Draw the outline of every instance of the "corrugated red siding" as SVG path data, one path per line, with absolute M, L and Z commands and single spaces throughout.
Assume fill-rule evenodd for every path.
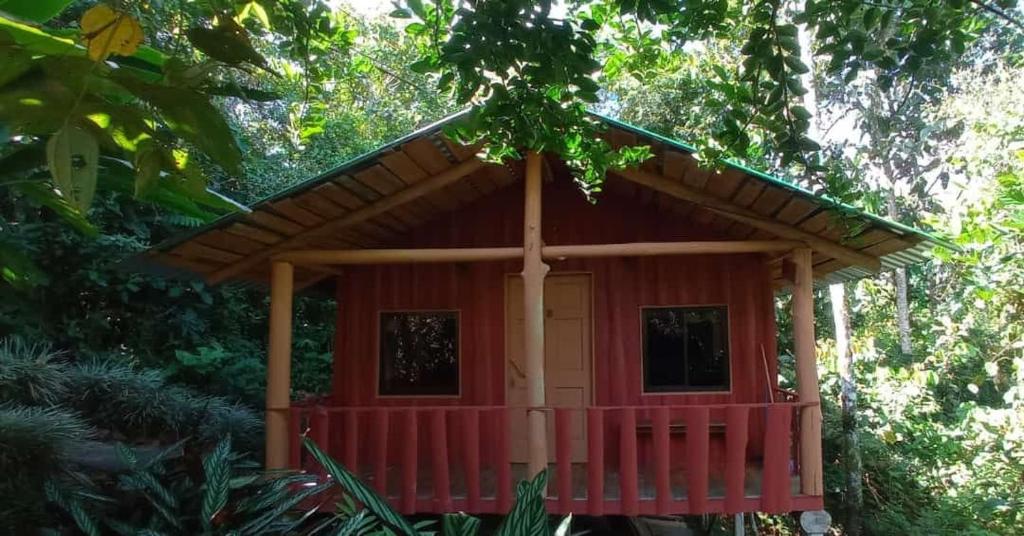
M 590 272 L 593 278 L 594 350 L 594 405 L 623 405 L 703 404 L 768 401 L 768 388 L 762 357 L 762 346 L 770 366 L 768 377 L 775 379 L 776 333 L 770 273 L 762 255 L 737 255 L 586 259 L 550 263 L 552 272 Z M 504 284 L 506 274 L 519 272 L 520 262 L 346 267 L 338 286 L 338 312 L 333 402 L 342 405 L 500 405 L 504 403 Z M 694 305 L 721 304 L 729 305 L 732 390 L 730 394 L 642 395 L 640 307 L 644 305 Z M 378 316 L 381 309 L 458 309 L 461 313 L 461 396 L 454 398 L 378 398 L 376 368 Z M 633 199 L 607 194 L 596 205 L 589 203 L 567 179 L 544 184 L 543 233 L 546 244 L 573 244 L 722 239 L 726 236 Z M 521 245 L 522 229 L 522 191 L 519 182 L 473 205 L 452 213 L 416 230 L 401 247 L 476 247 Z M 712 415 L 712 421 L 723 421 L 725 416 Z

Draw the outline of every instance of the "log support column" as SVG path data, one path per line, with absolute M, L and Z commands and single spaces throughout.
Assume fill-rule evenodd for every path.
M 527 154 L 525 180 L 523 268 L 522 272 L 525 330 L 525 371 L 527 383 L 528 425 L 528 470 L 530 478 L 546 468 L 548 463 L 546 414 L 542 407 L 546 405 L 544 372 L 545 366 L 544 345 L 544 281 L 549 268 L 542 260 L 541 214 L 542 164 L 541 155 L 531 151 Z
M 794 272 L 793 279 L 792 316 L 797 378 L 797 389 L 800 401 L 811 405 L 803 406 L 800 415 L 800 472 L 801 492 L 806 495 L 823 496 L 822 451 L 822 420 L 816 358 L 814 324 L 812 251 L 807 248 L 795 249 L 792 255 Z
M 292 334 L 294 269 L 292 264 L 285 262 L 272 262 L 271 274 L 269 332 L 269 351 L 267 365 L 265 429 L 265 465 L 267 469 L 282 469 L 288 467 L 289 457 L 290 379 Z

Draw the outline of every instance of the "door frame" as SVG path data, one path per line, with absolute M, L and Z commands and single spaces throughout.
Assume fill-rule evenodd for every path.
M 590 321 L 590 337 L 589 376 L 588 380 L 590 400 L 585 402 L 584 409 L 594 405 L 595 386 L 595 339 L 594 280 L 594 275 L 593 271 L 576 270 L 572 271 L 553 271 L 548 273 L 545 278 L 545 282 L 549 277 L 586 275 L 589 281 L 588 290 Z M 503 366 L 501 372 L 504 403 L 508 407 L 509 390 L 508 378 L 511 354 L 510 347 L 508 308 L 510 304 L 509 297 L 510 282 L 512 278 L 521 277 L 521 273 L 511 272 L 506 272 L 503 278 L 503 343 L 504 351 Z M 545 382 L 545 393 L 548 387 Z M 545 338 L 548 331 L 545 330 Z

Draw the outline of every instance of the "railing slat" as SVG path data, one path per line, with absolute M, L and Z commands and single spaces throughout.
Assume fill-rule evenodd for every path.
M 389 411 L 385 408 L 377 408 L 374 412 L 374 429 L 373 450 L 375 454 L 374 473 L 374 485 L 378 492 L 383 496 L 387 496 L 387 474 L 388 452 L 389 420 Z
M 604 477 L 605 473 L 604 454 L 604 441 L 605 437 L 603 419 L 604 415 L 602 409 L 590 407 L 586 409 L 587 421 L 588 464 L 587 506 L 588 514 L 598 516 L 603 515 L 604 507 Z
M 670 483 L 670 450 L 669 429 L 670 421 L 668 407 L 658 407 L 652 410 L 652 428 L 654 467 L 654 476 L 656 491 L 656 512 L 661 515 L 667 515 L 671 513 L 671 505 L 672 499 Z
M 767 410 L 761 505 L 761 510 L 768 513 L 779 513 L 791 511 L 791 490 L 789 466 L 790 462 L 789 455 L 791 442 L 792 406 L 784 405 L 768 405 Z
M 359 426 L 358 413 L 353 409 L 344 409 L 343 428 L 344 445 L 343 458 L 342 462 L 349 471 L 358 474 L 358 454 Z
M 696 406 L 688 409 L 686 413 L 687 417 L 686 437 L 687 451 L 687 494 L 690 512 L 695 514 L 707 511 L 708 480 L 709 464 L 709 408 Z
M 479 410 L 475 408 L 470 408 L 463 411 L 463 435 L 464 465 L 467 494 L 467 506 L 470 511 L 478 511 L 481 491 L 480 462 L 480 441 Z
M 509 417 L 507 408 L 499 408 L 494 411 L 494 422 L 497 427 L 496 439 L 497 443 L 496 470 L 496 488 L 497 510 L 501 512 L 506 512 L 512 507 L 512 488 L 510 442 Z
M 310 437 L 322 451 L 330 454 L 329 427 L 329 416 L 324 406 L 318 406 L 313 409 L 310 430 Z M 322 476 L 327 475 L 322 467 L 318 469 Z
M 732 514 L 744 512 L 746 464 L 746 451 L 748 439 L 749 413 L 749 408 L 740 406 L 728 408 L 726 414 L 726 484 L 725 513 Z
M 402 512 L 406 514 L 412 514 L 416 513 L 418 465 L 418 427 L 417 412 L 415 408 L 407 408 L 404 412 L 405 419 L 403 424 L 402 445 L 403 452 L 402 457 L 401 480 L 401 504 Z
M 555 414 L 556 456 L 557 467 L 556 471 L 557 481 L 559 513 L 566 514 L 572 511 L 572 442 L 571 433 L 572 415 L 569 408 L 556 408 Z
M 303 415 L 303 408 L 297 407 L 292 407 L 289 416 L 289 468 L 296 470 L 302 469 L 301 465 L 302 455 L 301 437 L 302 433 L 301 427 Z
M 435 503 L 439 512 L 447 512 L 451 511 L 450 479 L 448 458 L 446 413 L 445 409 L 432 409 L 431 414 L 431 446 Z
M 639 514 L 637 446 L 636 410 L 631 407 L 621 409 L 620 436 L 620 458 L 619 471 L 620 489 L 623 515 L 634 516 Z

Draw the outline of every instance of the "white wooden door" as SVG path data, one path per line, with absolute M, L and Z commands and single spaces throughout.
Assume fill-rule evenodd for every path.
M 572 457 L 574 462 L 586 462 L 585 416 L 582 410 L 591 403 L 591 364 L 592 360 L 591 337 L 591 282 L 589 274 L 549 274 L 545 280 L 545 392 L 548 407 L 580 408 L 572 414 Z M 506 309 L 507 401 L 510 406 L 523 407 L 527 405 L 524 353 L 524 320 L 521 277 L 510 276 L 506 286 Z M 512 461 L 519 463 L 528 461 L 525 412 L 516 411 L 510 416 Z M 548 456 L 554 462 L 555 450 L 554 416 L 548 415 Z

